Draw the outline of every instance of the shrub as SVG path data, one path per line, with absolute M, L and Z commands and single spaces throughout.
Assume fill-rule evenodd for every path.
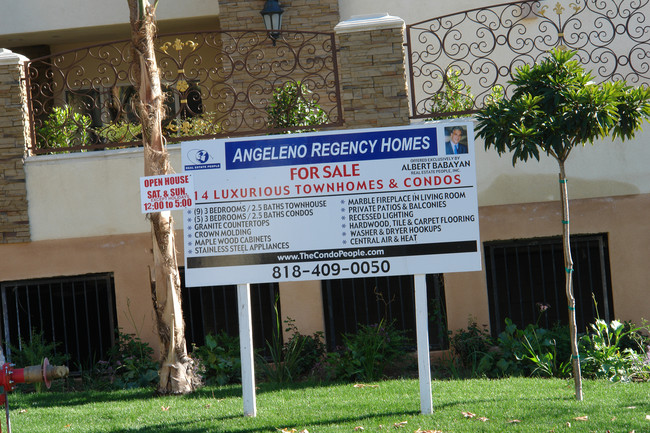
M 208 112 L 193 117 L 179 118 L 174 118 L 165 122 L 163 132 L 171 143 L 180 142 L 179 138 L 218 134 L 221 130 L 216 120 L 216 113 L 212 112 Z M 142 139 L 142 127 L 140 123 L 136 123 L 125 121 L 121 121 L 116 123 L 112 123 L 97 129 L 95 131 L 102 141 L 108 143 L 116 143 L 137 141 Z
M 267 361 L 262 355 L 258 355 L 258 364 L 267 380 L 277 383 L 284 383 L 296 380 L 310 373 L 318 362 L 324 356 L 325 348 L 322 338 L 322 333 L 316 333 L 311 336 L 300 334 L 293 319 L 289 318 L 285 321 L 286 327 L 285 332 L 292 332 L 291 338 L 284 344 L 281 343 L 281 329 L 276 299 L 275 307 L 276 327 L 272 341 L 267 343 L 271 363 Z
M 483 356 L 489 352 L 493 346 L 493 342 L 485 324 L 481 328 L 474 320 L 470 318 L 466 329 L 460 329 L 452 333 L 450 340 L 450 347 L 458 363 L 456 370 L 458 374 L 462 376 L 469 375 L 476 375 L 477 370 L 479 363 Z
M 154 386 L 158 380 L 158 363 L 153 358 L 153 349 L 145 342 L 135 335 L 123 333 L 118 330 L 116 344 L 108 351 L 108 360 L 101 360 L 95 365 L 93 373 L 96 378 L 95 385 L 104 388 L 128 389 Z
M 241 383 L 241 377 L 240 341 L 238 337 L 229 336 L 224 330 L 215 335 L 209 334 L 205 336 L 205 344 L 202 346 L 195 346 L 192 355 L 198 363 L 198 368 L 206 384 L 211 385 L 217 384 L 221 386 L 230 383 Z
M 474 98 L 471 92 L 471 87 L 467 86 L 460 78 L 461 70 L 449 67 L 445 74 L 445 79 L 441 91 L 436 93 L 431 99 L 431 110 L 432 114 L 456 112 L 471 110 L 474 105 Z M 448 118 L 459 117 L 454 115 L 448 116 Z
M 327 379 L 354 380 L 371 381 L 379 379 L 383 376 L 387 366 L 399 357 L 405 354 L 405 349 L 409 343 L 405 333 L 397 328 L 394 323 L 387 323 L 382 320 L 379 324 L 365 325 L 359 325 L 357 332 L 343 335 L 344 349 L 328 354 L 326 369 Z
M 62 148 L 74 146 L 84 146 L 90 143 L 91 118 L 86 115 L 74 112 L 70 106 L 65 105 L 61 107 L 53 107 L 51 112 L 43 123 L 42 127 L 37 130 L 37 140 L 39 147 L 58 148 Z
M 32 328 L 28 342 L 20 337 L 20 349 L 10 344 L 12 356 L 12 363 L 21 368 L 36 365 L 41 365 L 45 357 L 53 365 L 63 365 L 69 360 L 69 356 L 57 350 L 59 343 L 55 342 L 46 342 L 44 338 L 44 331 L 38 332 Z M 23 384 L 24 389 L 32 389 L 38 392 L 43 392 L 46 386 L 42 383 L 36 383 L 32 384 Z
M 141 140 L 142 136 L 141 134 L 142 130 L 141 124 L 137 123 L 133 123 L 125 121 L 120 121 L 122 122 L 112 123 L 95 130 L 104 143 L 112 143 L 131 142 Z
M 217 124 L 215 112 L 208 112 L 192 117 L 187 117 L 183 119 L 179 118 L 175 118 L 168 122 L 165 127 L 165 133 L 170 138 L 170 142 L 179 142 L 175 138 L 191 136 L 198 136 L 218 134 L 221 130 L 220 126 Z
M 514 376 L 540 376 L 565 378 L 570 376 L 571 370 L 571 355 L 569 341 L 569 331 L 567 326 L 558 324 L 551 329 L 542 328 L 535 324 L 529 324 L 521 330 L 508 317 L 505 320 L 506 328 L 498 337 L 493 348 L 481 358 L 478 368 L 479 373 L 491 377 Z

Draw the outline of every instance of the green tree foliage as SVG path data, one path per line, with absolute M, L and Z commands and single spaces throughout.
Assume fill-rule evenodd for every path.
M 633 88 L 620 81 L 595 84 L 591 73 L 585 72 L 579 63 L 573 59 L 574 53 L 569 51 L 555 50 L 543 61 L 533 66 L 525 65 L 518 69 L 511 83 L 515 88 L 510 99 L 503 98 L 488 104 L 477 115 L 478 122 L 477 135 L 485 140 L 486 149 L 493 148 L 500 154 L 512 151 L 513 165 L 520 160 L 524 162 L 533 157 L 539 161 L 540 151 L 561 162 L 565 162 L 573 148 L 610 135 L 624 139 L 632 138 L 645 120 L 650 117 L 650 88 Z
M 281 87 L 277 88 L 273 91 L 272 100 L 267 110 L 268 116 L 268 125 L 272 128 L 288 128 L 298 126 L 317 126 L 328 122 L 328 116 L 318 103 L 312 99 L 311 92 L 306 85 L 300 82 L 287 82 Z M 300 130 L 299 132 L 305 132 L 309 130 Z
M 518 161 L 527 161 L 530 157 L 539 160 L 540 153 L 544 153 L 558 161 L 561 194 L 564 254 L 566 274 L 566 292 L 568 304 L 574 378 L 577 399 L 582 401 L 582 388 L 575 319 L 575 299 L 573 295 L 572 280 L 573 264 L 570 247 L 568 194 L 565 170 L 565 162 L 574 147 L 611 135 L 623 139 L 632 138 L 644 121 L 650 118 L 650 88 L 634 88 L 621 81 L 595 84 L 591 73 L 585 71 L 579 63 L 573 59 L 574 53 L 556 49 L 544 60 L 532 66 L 525 65 L 518 69 L 510 83 L 514 89 L 511 97 L 492 100 L 478 113 L 477 137 L 484 139 L 486 149 L 494 148 L 500 155 L 511 151 L 513 166 Z

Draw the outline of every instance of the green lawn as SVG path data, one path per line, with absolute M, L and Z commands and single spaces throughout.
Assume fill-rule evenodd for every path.
M 270 384 L 261 383 L 257 392 L 257 418 L 243 417 L 243 405 L 240 386 L 205 388 L 188 397 L 154 397 L 152 391 L 142 389 L 129 391 L 26 394 L 16 393 L 9 395 L 12 428 L 15 433 L 62 432 L 256 432 L 301 431 L 306 429 L 309 433 L 332 432 L 354 432 L 356 427 L 362 426 L 365 432 L 403 431 L 482 432 L 623 432 L 650 432 L 650 383 L 612 383 L 602 380 L 584 382 L 585 401 L 577 403 L 573 396 L 573 382 L 564 380 L 515 378 L 499 380 L 436 381 L 432 382 L 434 414 L 420 415 L 418 380 L 394 380 L 374 383 L 364 387 L 355 387 L 351 384 L 325 385 L 292 385 L 279 389 Z M 463 412 L 476 415 L 466 418 Z

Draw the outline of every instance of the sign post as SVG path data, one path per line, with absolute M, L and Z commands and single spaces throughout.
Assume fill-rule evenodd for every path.
M 240 349 L 242 376 L 242 386 L 244 413 L 245 416 L 256 417 L 256 411 L 255 376 L 254 369 L 254 356 L 252 332 L 251 297 L 250 296 L 250 284 L 238 284 L 237 289 L 239 312 Z
M 430 366 L 428 323 L 427 289 L 426 282 L 426 276 L 422 274 L 414 275 L 414 282 L 416 313 L 416 327 L 417 343 L 418 365 L 421 413 L 424 414 L 432 414 L 433 410 L 432 405 L 431 375 Z
M 252 337 L 250 329 L 249 294 L 245 284 L 403 275 L 415 275 L 416 315 L 422 413 L 432 413 L 426 284 L 425 274 L 481 270 L 481 265 L 473 126 L 471 121 L 458 120 L 426 123 L 412 126 L 186 142 L 181 147 L 184 174 L 191 174 L 194 184 L 193 207 L 183 212 L 186 287 L 237 284 L 240 303 L 240 328 L 249 327 L 241 336 L 243 393 L 246 415 L 255 416 L 254 376 L 252 362 Z

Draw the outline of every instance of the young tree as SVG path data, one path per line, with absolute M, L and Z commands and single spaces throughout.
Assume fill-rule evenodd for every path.
M 181 304 L 180 282 L 175 247 L 173 222 L 169 211 L 149 214 L 152 228 L 154 263 L 155 270 L 151 279 L 151 291 L 160 343 L 161 359 L 158 392 L 164 394 L 187 394 L 195 389 L 192 360 L 188 357 L 184 333 L 184 325 Z M 152 7 L 147 0 L 128 0 L 133 48 L 133 72 L 139 97 L 138 112 L 142 126 L 142 137 L 144 149 L 144 168 L 145 176 L 160 175 L 171 173 L 169 158 L 164 141 L 161 122 L 164 116 L 164 99 L 154 49 L 155 19 L 154 15 L 157 0 Z
M 513 153 L 512 166 L 519 160 L 526 162 L 531 156 L 538 160 L 541 151 L 552 157 L 559 163 L 559 177 L 562 208 L 562 229 L 565 271 L 565 289 L 568 302 L 573 371 L 577 401 L 583 399 L 575 314 L 575 302 L 572 283 L 573 262 L 571 257 L 569 223 L 569 207 L 565 163 L 573 148 L 610 135 L 624 139 L 632 138 L 644 121 L 650 118 L 650 88 L 631 88 L 623 82 L 607 82 L 598 85 L 593 83 L 591 74 L 584 71 L 580 64 L 572 58 L 575 53 L 556 49 L 545 59 L 534 66 L 526 65 L 517 70 L 511 83 L 515 87 L 509 100 L 504 98 L 487 104 L 478 114 L 477 136 L 484 139 L 486 149 L 494 148 L 500 155 L 508 151 Z

